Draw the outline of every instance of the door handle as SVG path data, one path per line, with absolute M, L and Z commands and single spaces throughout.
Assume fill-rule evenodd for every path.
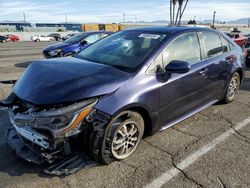
M 198 73 L 201 75 L 206 75 L 206 74 L 208 71 L 208 69 L 204 68 Z
M 229 64 L 232 62 L 232 58 L 231 57 L 227 57 L 226 59 L 226 63 Z

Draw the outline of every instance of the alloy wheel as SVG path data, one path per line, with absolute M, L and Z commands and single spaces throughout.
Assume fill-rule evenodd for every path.
M 228 90 L 228 94 L 227 95 L 229 96 L 227 96 L 229 100 L 232 100 L 236 94 L 237 91 L 239 86 L 238 79 L 237 77 L 233 77 L 230 82 Z
M 137 123 L 133 121 L 127 121 L 129 122 L 124 122 L 116 131 L 114 135 L 114 137 L 112 141 L 111 150 L 115 158 L 120 159 L 124 159 L 131 155 L 135 150 L 140 142 L 139 132 L 137 127 Z

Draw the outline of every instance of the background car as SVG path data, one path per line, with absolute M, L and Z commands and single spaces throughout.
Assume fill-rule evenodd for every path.
M 9 39 L 5 36 L 0 36 L 0 41 L 1 43 L 5 43 L 9 41 Z
M 234 40 L 234 42 L 238 44 L 239 46 L 244 47 L 246 46 L 248 42 L 248 38 L 241 33 L 233 33 L 235 32 L 228 34 L 229 37 Z
M 63 42 L 64 41 L 71 37 L 72 37 L 77 34 L 79 33 L 69 33 L 71 34 L 67 34 L 67 35 L 62 37 Z
M 57 43 L 50 45 L 43 50 L 43 54 L 45 58 L 51 58 L 60 57 L 71 56 L 87 47 L 89 45 L 111 34 L 113 32 L 99 31 L 97 32 L 87 32 L 75 34 L 75 35 L 62 42 Z
M 51 37 L 43 35 L 34 35 L 36 36 L 32 36 L 31 39 L 32 41 L 37 42 L 43 41 L 44 42 L 51 42 L 55 40 L 54 37 Z
M 48 37 L 52 37 L 56 40 L 54 41 L 60 41 L 61 39 L 61 35 L 58 33 L 52 33 L 48 35 Z
M 10 40 L 8 41 L 16 42 L 20 40 L 20 37 L 16 35 L 8 34 L 9 35 L 4 35 Z

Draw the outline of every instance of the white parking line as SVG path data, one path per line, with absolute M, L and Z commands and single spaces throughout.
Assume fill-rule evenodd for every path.
M 145 186 L 147 188 L 154 188 L 161 187 L 169 181 L 174 177 L 180 173 L 180 170 L 176 169 L 178 168 L 182 170 L 183 170 L 188 167 L 197 160 L 217 146 L 217 145 L 221 143 L 234 133 L 237 131 L 243 128 L 249 124 L 250 122 L 250 117 L 239 123 L 234 127 L 235 130 L 233 130 L 232 128 L 227 131 L 223 133 L 215 139 L 195 152 L 186 157 L 185 159 L 176 165 L 178 167 L 176 168 L 173 167 L 167 171 L 157 178 L 152 181 L 152 182 Z

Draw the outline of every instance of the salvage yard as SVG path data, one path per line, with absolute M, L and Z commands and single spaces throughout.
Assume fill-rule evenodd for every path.
M 31 164 L 17 157 L 13 151 L 9 148 L 5 135 L 6 131 L 10 125 L 7 115 L 6 109 L 0 109 L 0 187 L 54 187 L 141 187 L 145 186 L 152 187 L 158 186 L 169 187 L 219 187 L 223 188 L 240 187 L 250 187 L 250 75 L 250 70 L 246 70 L 246 76 L 242 89 L 238 94 L 236 100 L 232 103 L 228 105 L 217 104 L 168 129 L 153 136 L 144 139 L 136 152 L 132 156 L 125 160 L 120 162 L 115 162 L 107 166 L 99 166 L 81 170 L 73 175 L 62 177 L 55 177 L 46 175 L 41 171 L 41 167 Z M 37 43 L 29 42 L 20 42 L 16 43 L 8 43 L 0 45 L 0 80 L 14 80 L 19 77 L 30 62 L 34 60 L 43 58 L 41 51 L 50 43 L 44 42 Z M 0 99 L 6 98 L 12 89 L 9 85 L 0 84 Z

